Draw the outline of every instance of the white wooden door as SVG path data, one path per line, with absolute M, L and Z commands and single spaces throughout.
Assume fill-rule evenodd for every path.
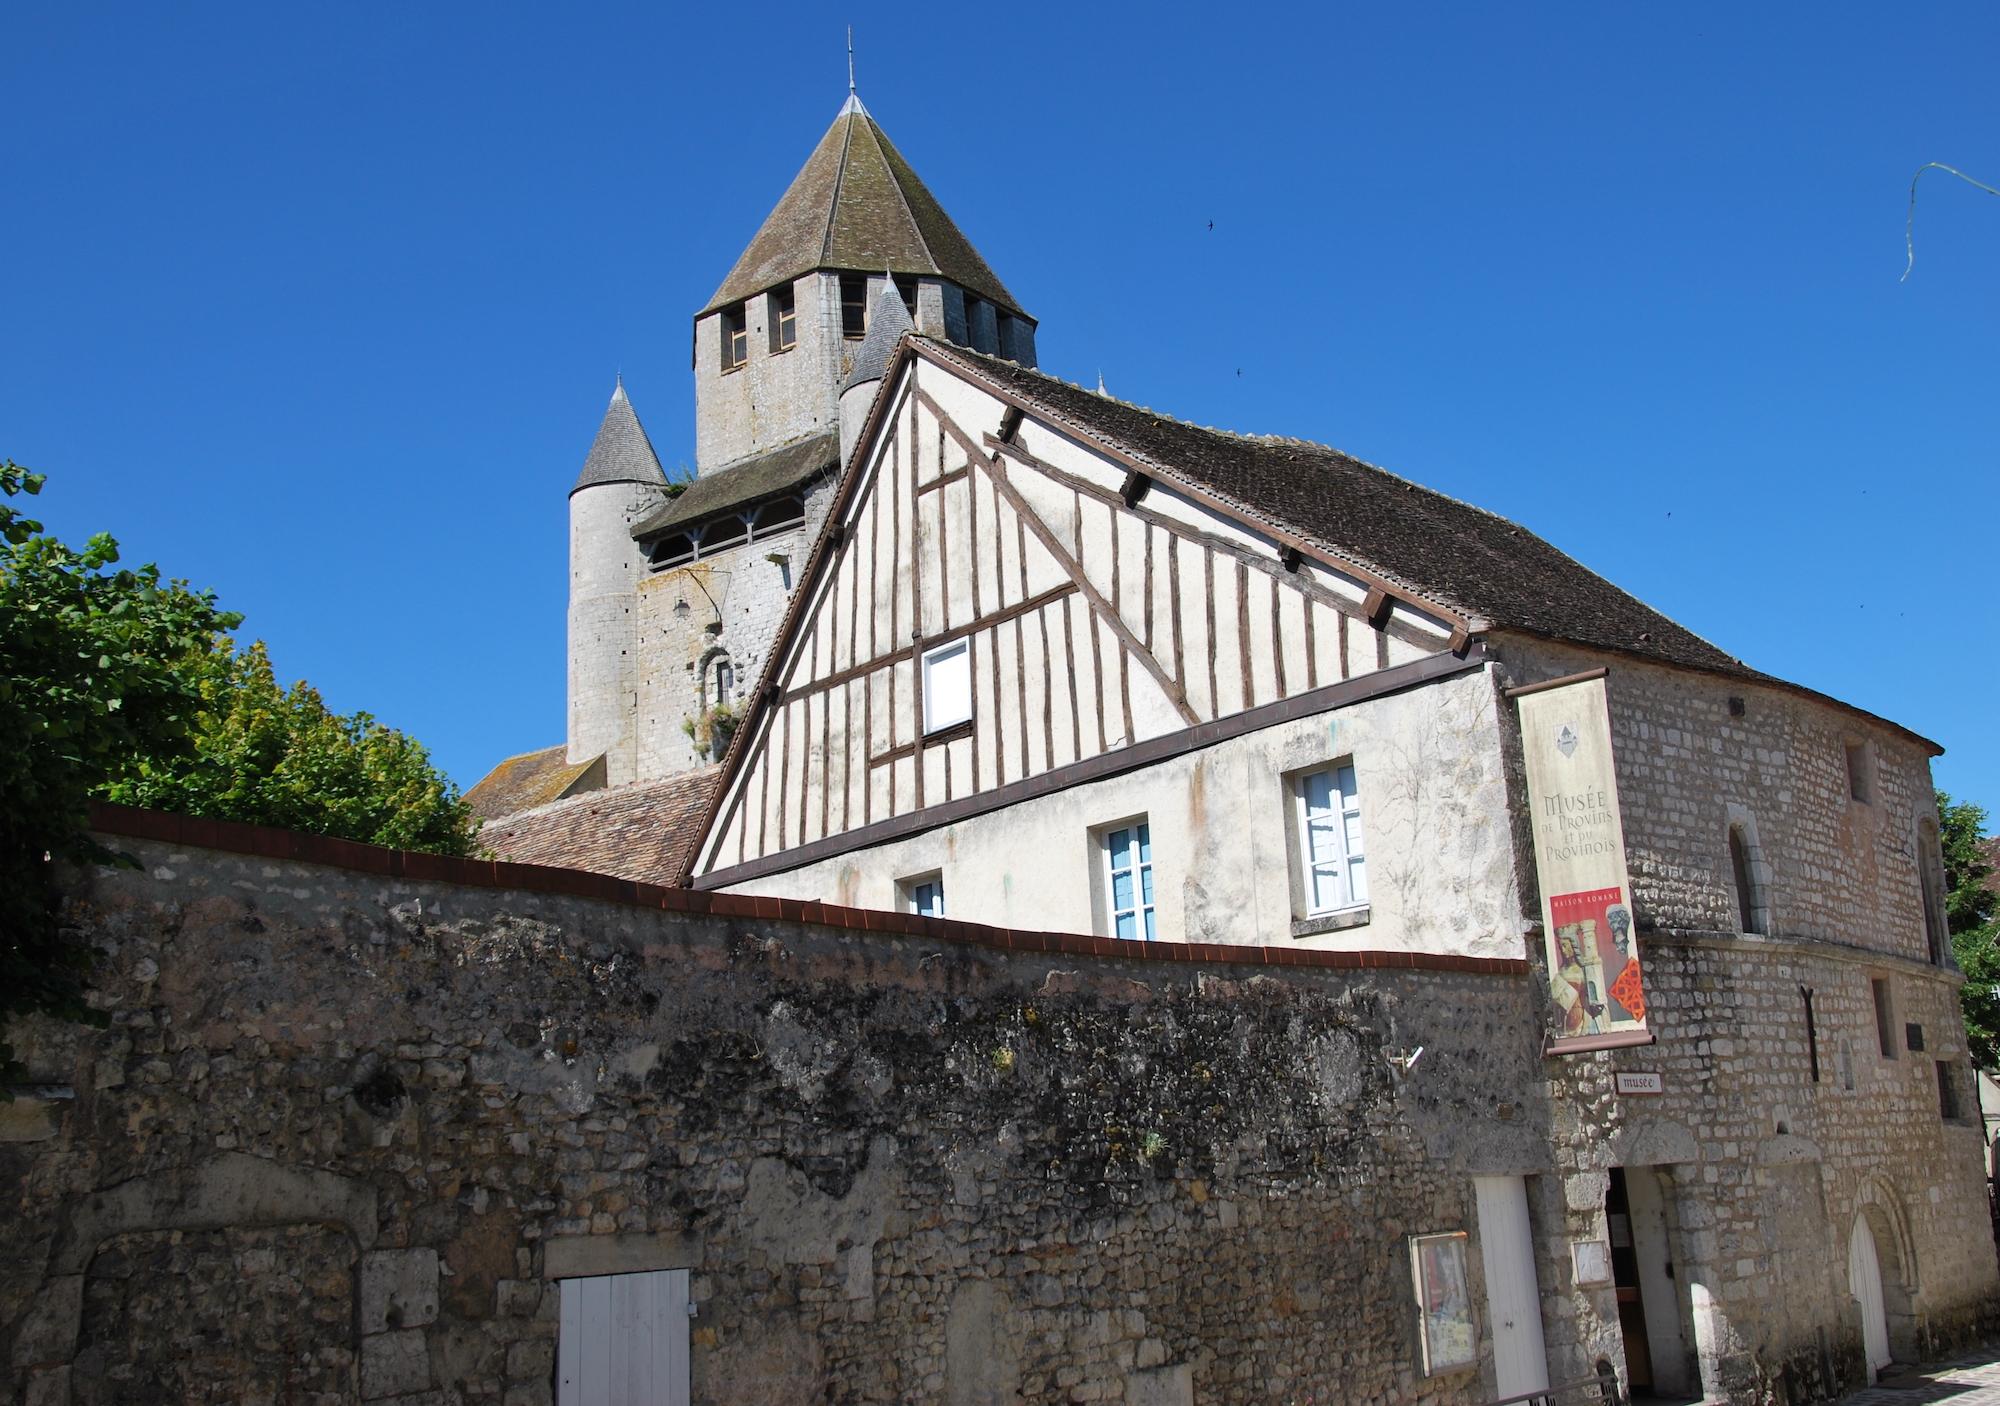
M 1524 1180 L 1518 1176 L 1474 1177 L 1483 1265 L 1494 1345 L 1495 1397 L 1504 1398 L 1547 1388 L 1549 1381 L 1540 1314 L 1540 1301 Z
M 689 1386 L 688 1270 L 680 1269 L 561 1280 L 558 1352 L 558 1406 L 688 1406 Z
M 1891 1362 L 1886 1313 L 1876 1244 L 1865 1215 L 1857 1215 L 1851 1240 L 1849 1259 L 1850 1292 L 1860 1306 L 1869 1380 L 1873 1382 L 1878 1371 Z

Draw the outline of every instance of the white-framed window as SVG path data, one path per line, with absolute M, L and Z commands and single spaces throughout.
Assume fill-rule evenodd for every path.
M 1351 761 L 1297 776 L 1293 784 L 1300 866 L 1307 917 L 1362 907 L 1370 901 L 1356 773 Z
M 970 720 L 973 715 L 970 640 L 962 638 L 925 652 L 922 657 L 924 720 L 924 730 L 927 735 Z
M 944 887 L 941 872 L 935 872 L 906 879 L 899 884 L 906 910 L 923 916 L 940 918 L 945 916 Z
M 1111 937 L 1151 941 L 1157 939 L 1153 858 L 1148 821 L 1143 818 L 1100 832 L 1106 917 Z

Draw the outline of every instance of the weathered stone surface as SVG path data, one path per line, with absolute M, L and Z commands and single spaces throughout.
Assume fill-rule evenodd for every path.
M 1184 1363 L 1134 1373 L 1126 1380 L 1123 1400 L 1130 1406 L 1193 1406 L 1194 1398 L 1192 1368 Z
M 439 1258 L 435 1249 L 375 1251 L 363 1257 L 361 1267 L 360 1330 L 364 1335 L 425 1326 L 437 1320 L 439 1305 L 438 1296 Z
M 68 1363 L 75 1350 L 81 1317 L 83 1277 L 79 1275 L 57 1275 L 45 1279 L 15 1337 L 11 1359 L 17 1368 Z
M 424 1333 L 413 1329 L 383 1333 L 363 1339 L 361 1347 L 361 1396 L 370 1400 L 421 1391 L 431 1385 L 429 1353 Z
M 1791 1373 L 1796 1400 L 1856 1378 L 1857 1335 L 1815 1330 L 1849 1322 L 1844 1246 L 1857 1211 L 1877 1223 L 1886 1276 L 1906 1276 L 1900 1332 L 1917 1347 L 1961 1340 L 1980 1326 L 1996 1276 L 1984 1221 L 1976 1129 L 1939 1121 L 1929 1065 L 1906 1058 L 1813 1086 L 1791 1018 L 1801 982 L 1824 992 L 1825 1031 L 1868 1029 L 1867 959 L 1836 948 L 1658 934 L 1648 949 L 1661 1042 L 1642 1051 L 1543 1062 L 1537 985 L 1525 976 L 1094 961 L 432 884 L 128 841 L 146 867 L 94 875 L 71 912 L 110 949 L 103 989 L 113 1026 L 79 1034 L 66 1057 L 80 1070 L 116 1062 L 124 1081 L 79 1088 L 73 1136 L 0 1148 L 0 1170 L 20 1211 L 0 1225 L 0 1345 L 14 1361 L 27 1313 L 64 1274 L 87 1279 L 70 1379 L 78 1401 L 442 1395 L 458 1406 L 545 1399 L 563 1274 L 686 1264 L 695 1401 L 1103 1399 L 1190 1386 L 1204 1403 L 1319 1394 L 1389 1405 L 1441 1398 L 1410 1366 L 1408 1235 L 1457 1228 L 1474 1233 L 1473 1293 L 1482 1295 L 1471 1175 L 1528 1172 L 1553 1374 L 1576 1377 L 1617 1346 L 1615 1299 L 1570 1283 L 1569 1241 L 1603 1239 L 1607 1157 L 1693 1154 L 1665 1169 L 1691 1354 L 1746 1402 Z M 1893 967 L 1908 1018 L 1949 1029 L 1953 985 L 1908 963 Z M 1668 1092 L 1641 1102 L 1611 1091 L 1617 1068 L 1658 1070 Z M 1399 1074 L 1384 1051 L 1422 1043 L 1424 1060 Z M 389 1323 L 388 1304 L 412 1299 L 425 1324 Z M 493 1082 L 449 1077 L 487 1054 Z M 123 975 L 139 955 L 160 964 L 150 984 Z M 198 1052 L 207 1072 L 192 1084 L 172 1072 Z M 434 1299 L 420 1292 L 425 1254 L 436 1254 Z M 1718 1035 L 1751 1052 L 1718 1059 Z
M 554 1279 L 690 1267 L 701 1263 L 700 1237 L 667 1232 L 630 1232 L 617 1234 L 552 1237 L 544 1246 L 544 1276 Z

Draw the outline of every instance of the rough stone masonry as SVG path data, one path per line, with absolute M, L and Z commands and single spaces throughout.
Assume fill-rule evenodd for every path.
M 0 1176 L 13 1194 L 0 1232 L 0 1360 L 24 1403 L 188 1400 L 547 1403 L 554 1391 L 558 1288 L 564 1278 L 640 1269 L 686 1269 L 693 1313 L 692 1398 L 700 1402 L 1476 1402 L 1492 1395 L 1490 1324 L 1472 1369 L 1426 1378 L 1418 1365 L 1409 1235 L 1466 1230 L 1474 1299 L 1484 1302 L 1471 1174 L 1528 1173 L 1542 1241 L 1549 1340 L 1558 1375 L 1578 1375 L 1616 1322 L 1608 1291 L 1570 1284 L 1561 1237 L 1600 1226 L 1606 1158 L 1654 1149 L 1728 1213 L 1688 1229 L 1725 1254 L 1763 1234 L 1814 1272 L 1782 1290 L 1810 1318 L 1825 1291 L 1805 1190 L 1794 1223 L 1741 1225 L 1799 1190 L 1768 1168 L 1709 1162 L 1681 1138 L 1749 1137 L 1762 1112 L 1748 1082 L 1731 1087 L 1732 1119 L 1693 1135 L 1672 1120 L 1622 1127 L 1605 1056 L 1564 1065 L 1553 1082 L 1536 1045 L 1538 988 L 1526 961 L 1172 946 L 1150 961 L 1105 941 L 686 893 L 525 866 L 480 866 L 253 830 L 141 816 L 117 842 L 139 862 L 79 878 L 70 914 L 103 952 L 106 1030 L 37 1026 L 29 1043 L 39 1093 L 7 1113 Z M 1803 1397 L 1852 1376 L 1857 1343 L 1839 1334 L 1787 1338 L 1756 1316 L 1747 1281 L 1719 1277 L 1707 1338 L 1745 1384 L 1739 1400 Z M 1991 1298 L 1987 1277 L 1926 1278 L 1908 1307 L 1912 1330 L 1939 1344 L 1967 1336 Z M 1716 958 L 1690 946 L 1661 972 L 1663 1003 L 1714 981 Z M 1901 1217 L 1907 1251 L 1944 1266 L 1931 1216 Z

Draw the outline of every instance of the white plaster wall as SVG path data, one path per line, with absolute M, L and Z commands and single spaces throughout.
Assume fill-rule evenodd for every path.
M 949 916 L 999 925 L 1076 932 L 1106 931 L 1097 908 L 1100 887 L 1092 831 L 1143 815 L 1151 826 L 1160 935 L 1162 939 L 1519 957 L 1525 952 L 1493 683 L 1484 669 L 1249 734 L 1127 774 L 1086 784 L 932 831 L 732 887 L 734 891 L 815 899 L 868 908 L 899 908 L 898 880 L 942 870 Z M 1373 898 L 1366 924 L 1300 939 L 1291 935 L 1300 914 L 1286 775 L 1350 757 L 1357 772 Z
M 907 665 L 837 684 L 838 700 L 795 699 L 771 717 L 733 787 L 707 868 L 724 867 L 1100 753 L 1444 650 L 1449 637 L 1441 623 L 1399 608 L 1393 637 L 1359 619 L 1364 583 L 1310 562 L 1286 573 L 1276 543 L 1165 487 L 1147 496 L 1144 518 L 1117 505 L 1125 468 L 1064 434 L 1034 430 L 1040 461 L 1073 477 L 1068 484 L 1012 459 L 1003 473 L 1056 543 L 1054 551 L 1022 520 L 985 465 L 967 475 L 967 451 L 909 391 L 914 380 L 974 442 L 1001 425 L 1005 407 L 996 397 L 941 368 L 921 363 L 892 387 L 837 563 L 802 610 L 800 631 L 777 677 L 789 692 L 990 616 L 1074 580 L 1055 552 L 1070 559 L 1140 647 L 1130 652 L 1080 590 L 969 636 L 976 735 L 909 760 L 893 758 L 919 731 L 917 701 Z M 1144 661 L 1149 653 L 1169 679 L 1163 685 Z

